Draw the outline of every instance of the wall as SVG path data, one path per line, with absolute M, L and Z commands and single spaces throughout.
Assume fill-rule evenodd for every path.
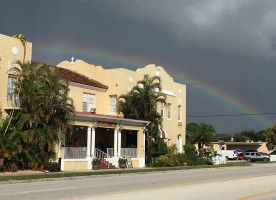
M 83 160 L 81 161 L 63 161 L 64 163 L 64 170 L 61 171 L 72 171 L 87 170 L 88 168 L 88 162 L 87 160 Z
M 19 60 L 23 63 L 24 48 L 20 40 L 15 38 L 0 34 L 0 78 L 1 82 L 0 87 L 0 107 L 2 111 L 2 117 L 5 117 L 5 113 L 6 114 L 3 109 L 12 108 L 7 106 L 7 94 L 8 82 L 8 78 L 7 73 L 10 66 L 11 68 L 11 62 L 15 62 Z M 31 61 L 32 55 L 32 43 L 28 42 L 27 41 L 26 48 L 25 61 Z M 18 49 L 18 54 L 16 55 L 15 56 L 12 52 L 12 48 L 15 47 Z
M 73 99 L 73 104 L 74 106 L 76 111 L 80 112 L 84 111 L 82 109 L 83 93 L 87 93 L 90 94 L 95 95 L 95 102 L 96 110 L 97 114 L 104 114 L 104 110 L 103 112 L 105 106 L 104 105 L 102 102 L 104 102 L 104 90 L 100 89 L 93 88 L 93 90 L 91 86 L 91 89 L 79 87 L 73 86 L 71 83 L 69 86 L 70 93 L 69 91 L 69 97 Z

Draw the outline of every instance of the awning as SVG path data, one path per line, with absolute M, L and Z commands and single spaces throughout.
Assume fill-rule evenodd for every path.
M 167 133 L 166 132 L 163 128 L 159 128 L 160 136 L 160 138 L 165 139 L 167 139 Z
M 233 149 L 236 150 L 238 152 L 244 152 L 244 149 L 238 148 Z
M 116 123 L 122 125 L 126 125 L 143 127 L 150 123 L 149 121 L 139 120 L 123 118 L 122 117 L 107 115 L 96 114 L 89 112 L 76 112 L 76 113 L 71 115 L 70 118 L 74 120 L 86 122 L 95 122 L 99 121 L 104 122 L 111 122 Z

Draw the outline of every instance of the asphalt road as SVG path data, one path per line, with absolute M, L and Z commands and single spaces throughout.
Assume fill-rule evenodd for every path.
M 254 199 L 276 199 L 276 162 L 269 164 L 255 164 L 251 167 L 239 167 L 219 168 L 203 169 L 185 170 L 161 172 L 157 172 L 117 175 L 96 176 L 67 178 L 65 179 L 43 180 L 32 182 L 26 182 L 3 184 L 0 185 L 0 199 L 2 200 L 47 199 L 144 199 L 203 199 L 249 199 L 254 197 Z

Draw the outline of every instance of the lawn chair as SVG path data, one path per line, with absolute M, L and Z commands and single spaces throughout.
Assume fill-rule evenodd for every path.
M 132 161 L 130 156 L 126 156 L 127 161 L 126 166 L 128 168 L 133 168 Z

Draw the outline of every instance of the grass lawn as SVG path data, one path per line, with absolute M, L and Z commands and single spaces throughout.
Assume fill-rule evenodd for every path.
M 232 167 L 239 166 L 250 166 L 252 165 L 246 162 L 240 162 L 238 163 L 229 163 L 222 165 L 210 165 L 196 166 L 174 167 L 167 167 L 153 168 L 131 169 L 106 170 L 99 170 L 101 171 L 94 170 L 83 172 L 57 172 L 40 174 L 10 175 L 4 176 L 6 175 L 1 175 L 0 177 L 0 181 L 21 180 L 43 179 L 46 178 L 46 179 L 51 178 L 59 178 L 68 177 L 85 176 L 102 175 L 115 174 L 119 174 L 140 173 L 149 172 L 160 171 L 181 170 L 195 169 L 208 168 Z

